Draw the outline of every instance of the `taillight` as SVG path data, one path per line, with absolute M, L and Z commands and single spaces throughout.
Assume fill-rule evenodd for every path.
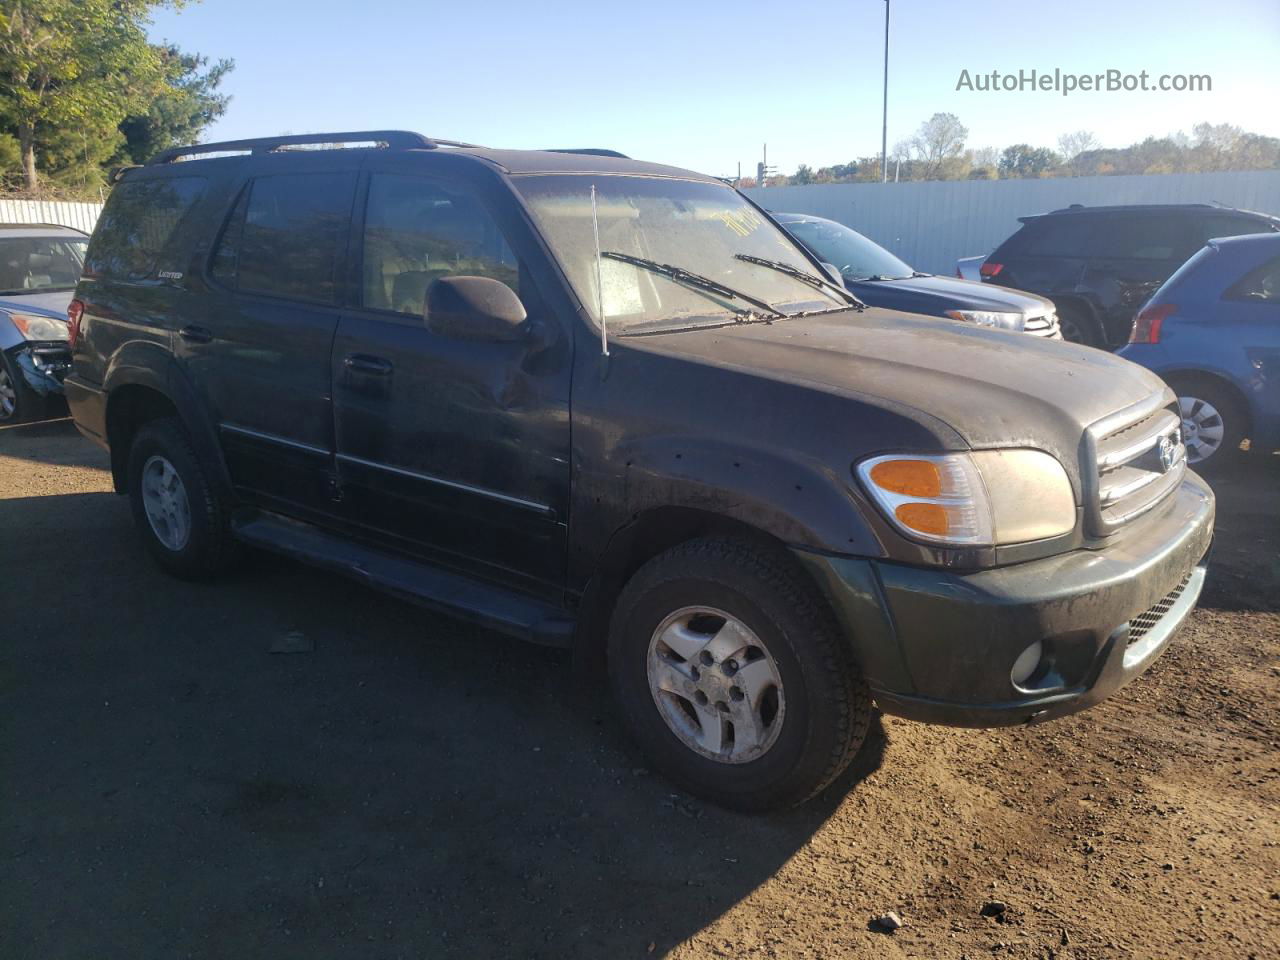
M 69 346 L 73 351 L 76 346 L 80 332 L 80 328 L 84 307 L 83 302 L 77 299 L 73 299 L 67 309 L 69 328 Z
M 1161 303 L 1144 307 L 1136 316 L 1133 323 L 1129 340 L 1130 343 L 1158 344 L 1160 340 L 1162 325 L 1165 319 L 1176 310 L 1176 305 L 1171 303 Z
M 1003 264 L 988 262 L 983 263 L 980 267 L 979 272 L 982 277 L 996 277 L 1003 269 Z

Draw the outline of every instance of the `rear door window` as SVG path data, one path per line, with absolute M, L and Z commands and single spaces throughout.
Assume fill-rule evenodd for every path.
M 353 173 L 273 174 L 253 179 L 238 198 L 214 252 L 211 271 L 217 281 L 238 291 L 328 304 L 337 302 L 339 271 L 344 252 L 356 179 Z
M 1185 218 L 1163 215 L 1138 215 L 1107 216 L 1104 229 L 1099 230 L 1093 256 L 1106 259 L 1122 259 L 1152 261 L 1183 261 L 1201 245 L 1194 237 Z
M 86 275 L 134 282 L 153 276 L 163 267 L 181 266 L 159 263 L 181 223 L 203 194 L 207 181 L 202 177 L 166 177 L 162 178 L 125 180 L 114 188 L 101 215 L 87 254 L 85 269 Z
M 1196 231 L 1201 245 L 1214 238 L 1271 232 L 1271 228 L 1267 222 L 1248 217 L 1215 215 L 1198 219 Z

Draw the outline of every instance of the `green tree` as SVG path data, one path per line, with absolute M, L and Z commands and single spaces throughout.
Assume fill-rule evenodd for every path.
M 233 61 L 224 59 L 210 65 L 207 57 L 182 52 L 172 45 L 158 49 L 167 82 L 165 88 L 149 104 L 146 113 L 127 117 L 119 125 L 126 142 L 124 159 L 134 163 L 143 163 L 158 152 L 174 146 L 184 146 L 196 143 L 202 131 L 226 112 L 230 97 L 218 92 L 218 88 L 228 72 L 234 67 Z
M 163 88 L 166 70 L 158 48 L 148 42 L 145 30 L 151 10 L 161 5 L 177 5 L 182 0 L 0 0 L 0 113 L 11 126 L 19 142 L 20 162 L 26 190 L 36 192 L 40 183 L 37 162 L 37 139 L 40 129 L 64 131 L 80 127 L 113 128 Z
M 1002 178 L 1035 178 L 1050 170 L 1058 164 L 1059 158 L 1055 152 L 1047 148 L 1035 147 L 1025 143 L 1007 146 L 1001 154 L 998 166 Z

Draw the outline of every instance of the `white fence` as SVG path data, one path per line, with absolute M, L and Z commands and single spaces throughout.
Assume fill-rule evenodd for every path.
M 918 269 L 936 273 L 953 274 L 957 258 L 987 254 L 1020 226 L 1017 218 L 1079 203 L 1089 205 L 1152 203 L 1216 203 L 1280 216 L 1280 170 L 1214 173 L 1009 180 L 810 185 L 746 190 L 752 199 L 772 211 L 814 214 L 841 222 L 870 237 Z
M 67 226 L 91 233 L 103 205 L 99 203 L 0 199 L 0 223 L 41 223 Z

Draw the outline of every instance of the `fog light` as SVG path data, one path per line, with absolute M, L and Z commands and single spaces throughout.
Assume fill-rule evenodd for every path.
M 1043 652 L 1043 643 L 1039 640 L 1026 647 L 1013 664 L 1010 674 L 1011 681 L 1016 686 L 1022 686 L 1032 675 L 1039 665 Z

